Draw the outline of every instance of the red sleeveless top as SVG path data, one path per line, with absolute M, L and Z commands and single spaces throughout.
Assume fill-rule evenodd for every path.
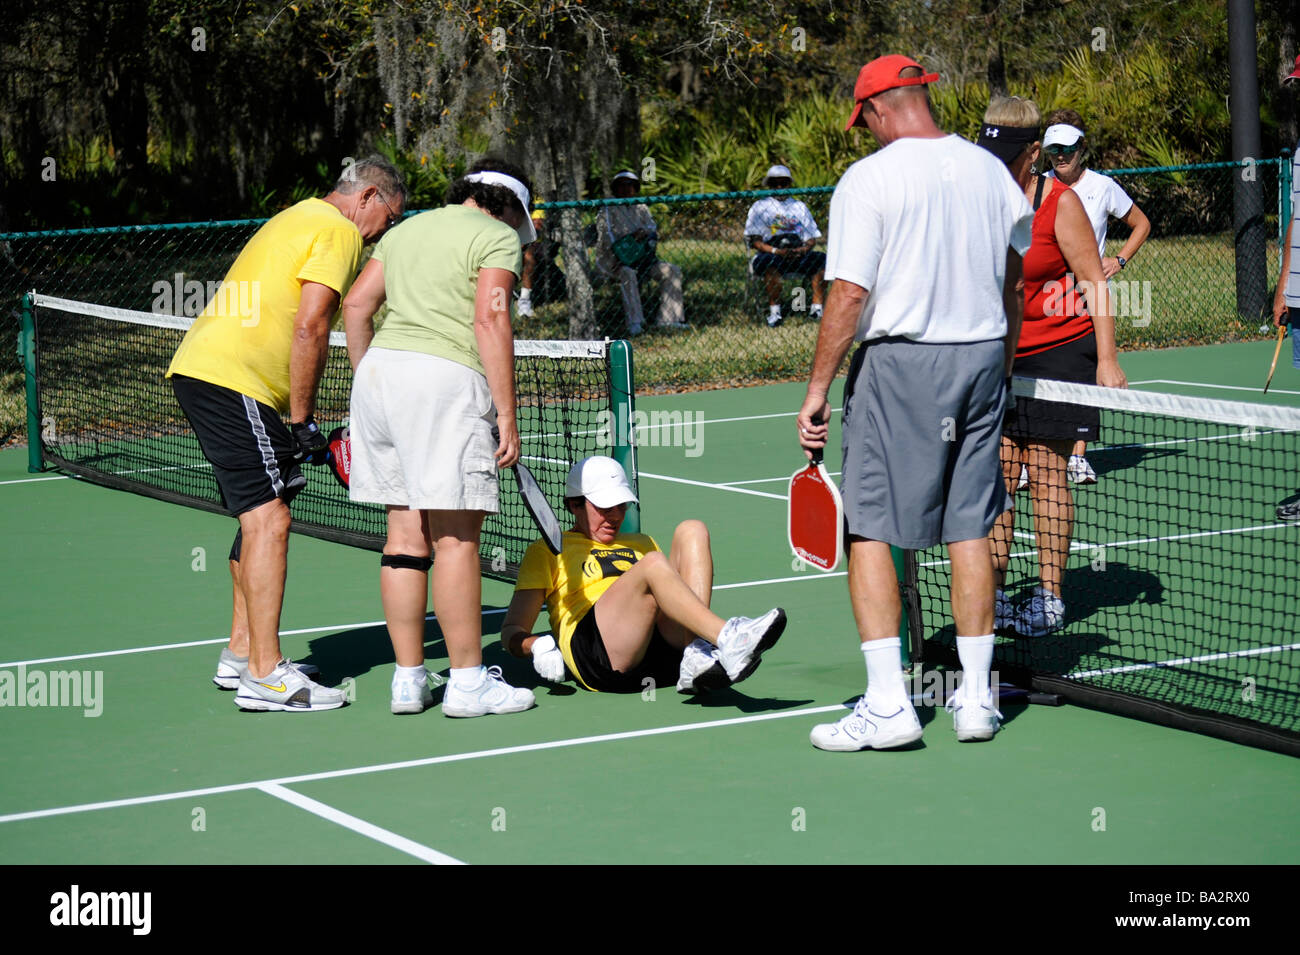
M 1025 302 L 1024 319 L 1017 348 L 1017 357 L 1038 353 L 1082 338 L 1093 332 L 1093 324 L 1082 295 L 1077 289 L 1055 234 L 1056 217 L 1060 197 L 1070 188 L 1056 179 L 1049 179 L 1050 190 L 1035 214 L 1032 227 L 1031 246 L 1023 260 Z

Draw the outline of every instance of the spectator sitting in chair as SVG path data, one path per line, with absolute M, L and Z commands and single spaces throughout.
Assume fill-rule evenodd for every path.
M 603 207 L 597 215 L 597 239 L 596 260 L 599 271 L 620 284 L 629 335 L 639 335 L 644 328 L 639 283 L 642 278 L 655 278 L 659 283 L 659 307 L 656 328 L 685 330 L 681 268 L 658 259 L 657 253 L 658 231 L 656 223 L 647 206 L 625 204 Z M 613 178 L 610 189 L 615 199 L 628 199 L 640 194 L 640 179 L 634 172 L 625 169 Z
M 759 200 L 750 207 L 745 227 L 745 233 L 750 246 L 756 253 L 751 266 L 754 275 L 763 277 L 768 297 L 769 313 L 767 320 L 769 327 L 777 327 L 783 321 L 780 303 L 783 276 L 794 274 L 811 277 L 813 301 L 809 313 L 810 319 L 819 320 L 823 309 L 825 254 L 812 251 L 816 242 L 822 235 L 808 207 L 802 202 L 790 196 L 770 196 Z M 783 165 L 773 165 L 768 171 L 762 183 L 766 189 L 789 189 L 792 185 L 791 171 Z

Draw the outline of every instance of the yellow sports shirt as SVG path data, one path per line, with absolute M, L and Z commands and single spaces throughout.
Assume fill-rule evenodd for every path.
M 289 411 L 290 355 L 294 324 L 304 282 L 316 282 L 337 291 L 342 301 L 357 272 L 363 245 L 359 229 L 329 202 L 315 198 L 296 204 L 266 222 L 242 249 L 220 288 L 186 334 L 166 373 L 184 375 L 234 390 L 285 413 Z
M 530 545 L 521 563 L 516 586 L 517 590 L 543 590 L 546 595 L 546 604 L 555 638 L 570 671 L 586 686 L 573 659 L 570 646 L 574 629 L 611 585 L 645 555 L 660 549 L 652 537 L 640 534 L 619 535 L 611 544 L 602 544 L 573 531 L 563 533 L 561 553 L 554 556 L 540 538 Z

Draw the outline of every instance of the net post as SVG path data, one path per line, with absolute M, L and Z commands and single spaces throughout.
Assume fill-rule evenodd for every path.
M 904 670 L 908 670 L 912 664 L 910 647 L 909 610 L 909 602 L 907 598 L 905 552 L 901 548 L 891 545 L 890 550 L 899 584 L 901 609 L 899 630 L 901 663 Z
M 611 424 L 612 456 L 622 465 L 632 484 L 635 493 L 640 497 L 635 450 L 635 430 L 633 425 L 634 401 L 635 397 L 632 353 L 630 343 L 625 340 L 618 340 L 609 342 L 609 353 L 611 384 Z M 622 529 L 631 533 L 640 533 L 640 504 L 630 504 L 627 510 Z
M 18 343 L 18 352 L 23 364 L 26 390 L 28 453 L 28 473 L 36 473 L 43 470 L 43 458 L 41 440 L 40 414 L 35 349 L 35 330 L 33 292 L 24 293 L 22 304 L 22 325 Z

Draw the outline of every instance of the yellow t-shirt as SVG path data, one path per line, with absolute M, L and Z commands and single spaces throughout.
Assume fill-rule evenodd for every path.
M 184 375 L 232 389 L 285 413 L 289 410 L 290 354 L 294 324 L 304 282 L 316 282 L 335 290 L 344 298 L 358 270 L 363 244 L 358 228 L 329 202 L 314 198 L 296 204 L 266 222 L 242 249 L 220 288 L 186 334 L 167 371 L 167 376 Z
M 563 533 L 561 553 L 554 556 L 540 538 L 529 546 L 521 563 L 516 586 L 517 590 L 543 590 L 555 638 L 569 669 L 586 686 L 571 654 L 571 641 L 575 628 L 609 587 L 634 564 L 647 554 L 660 549 L 652 537 L 641 534 L 620 535 L 609 545 L 594 541 L 575 531 Z

